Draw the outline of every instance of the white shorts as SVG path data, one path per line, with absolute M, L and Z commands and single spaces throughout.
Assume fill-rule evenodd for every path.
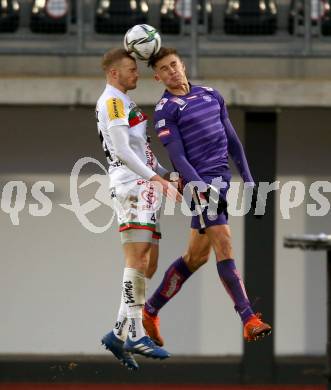
M 112 205 L 117 215 L 120 232 L 125 232 L 129 230 L 141 230 L 145 231 L 145 234 L 136 235 L 138 241 L 154 242 L 161 238 L 159 221 L 160 217 L 160 209 L 162 200 L 162 196 L 153 183 L 150 182 L 143 179 L 139 179 L 110 188 L 110 192 L 112 201 Z M 123 238 L 128 236 L 126 235 L 122 235 L 122 241 L 128 241 Z M 134 238 L 135 235 L 130 234 Z M 130 242 L 134 242 L 132 238 Z

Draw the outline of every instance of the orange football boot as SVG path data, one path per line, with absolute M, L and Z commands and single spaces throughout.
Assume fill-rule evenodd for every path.
M 257 314 L 251 316 L 244 326 L 244 339 L 247 341 L 255 341 L 266 336 L 270 334 L 272 329 L 270 325 L 261 321 L 262 314 L 260 313 L 255 313 Z
M 164 340 L 161 335 L 160 332 L 160 320 L 158 316 L 154 316 L 150 314 L 144 309 L 143 310 L 143 325 L 147 333 L 152 340 L 159 346 L 163 346 L 164 344 Z

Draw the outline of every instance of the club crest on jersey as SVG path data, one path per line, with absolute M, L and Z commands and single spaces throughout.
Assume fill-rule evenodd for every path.
M 165 119 L 162 119 L 157 122 L 155 127 L 158 129 L 165 126 Z
M 186 104 L 187 103 L 183 100 L 177 97 L 174 97 L 169 100 L 176 103 L 179 105 L 181 105 L 181 106 Z
M 158 103 L 155 108 L 155 111 L 158 111 L 163 109 L 163 107 L 168 100 L 167 98 L 162 98 Z
M 162 131 L 158 133 L 158 137 L 161 137 L 159 138 L 170 135 L 170 131 L 169 129 L 166 129 L 162 130 Z
M 135 126 L 140 123 L 146 120 L 147 119 L 147 115 L 140 111 L 140 107 L 136 106 L 130 111 L 129 116 L 129 126 L 131 127 Z
M 203 95 L 203 99 L 208 102 L 211 102 L 212 100 L 211 96 L 207 95 Z

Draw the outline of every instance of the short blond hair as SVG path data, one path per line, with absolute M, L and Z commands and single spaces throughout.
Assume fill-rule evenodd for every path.
M 106 71 L 117 62 L 121 61 L 122 59 L 127 58 L 131 59 L 134 61 L 136 60 L 124 49 L 120 48 L 116 48 L 110 50 L 105 53 L 102 59 L 101 66 L 104 71 Z

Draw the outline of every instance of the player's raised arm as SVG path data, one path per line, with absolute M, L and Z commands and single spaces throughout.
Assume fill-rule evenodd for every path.
M 244 149 L 240 140 L 228 116 L 223 122 L 225 129 L 228 141 L 228 149 L 229 153 L 237 168 L 242 178 L 245 183 L 249 182 L 255 184 L 251 174 L 248 164 Z
M 251 202 L 252 210 L 254 211 L 254 216 L 258 219 L 262 218 L 262 215 L 255 213 L 257 206 L 261 201 L 260 197 L 258 193 L 258 189 L 251 175 L 244 149 L 240 140 L 229 118 L 226 118 L 223 122 L 226 132 L 228 140 L 228 149 L 231 156 L 242 178 L 245 183 L 250 183 L 253 188 L 252 198 Z
M 228 142 L 228 150 L 231 157 L 235 164 L 238 171 L 242 178 L 245 183 L 249 182 L 255 184 L 251 174 L 248 164 L 244 149 L 240 140 L 230 120 L 225 102 L 223 97 L 215 90 L 213 90 L 213 94 L 217 99 L 219 103 L 220 107 L 220 117 L 225 129 L 226 134 Z

